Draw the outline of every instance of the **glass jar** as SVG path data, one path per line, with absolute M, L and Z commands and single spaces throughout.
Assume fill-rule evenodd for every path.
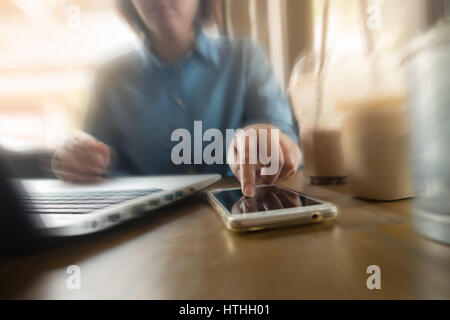
M 304 158 L 305 174 L 309 177 L 312 184 L 342 184 L 347 182 L 347 172 L 345 166 L 341 143 L 341 118 L 335 107 L 335 103 L 330 86 L 328 72 L 326 68 L 319 72 L 320 64 L 320 55 L 314 52 L 308 52 L 300 56 L 292 74 L 289 86 L 289 92 L 296 117 L 299 123 L 301 146 Z M 331 60 L 328 55 L 327 60 Z
M 403 71 L 395 53 L 378 52 L 373 56 L 360 55 L 348 56 L 342 59 L 334 66 L 332 74 L 332 88 L 336 103 L 336 109 L 342 116 L 341 140 L 346 167 L 349 175 L 349 190 L 354 197 L 372 200 L 390 201 L 408 198 L 412 197 L 412 190 L 410 140 L 406 91 L 403 79 Z
M 435 240 L 450 244 L 450 112 L 450 78 L 448 70 L 450 65 L 450 19 L 446 24 L 438 25 L 425 34 L 415 40 L 410 46 L 405 61 L 408 77 L 408 101 L 410 101 L 410 113 L 412 137 L 412 147 L 413 155 L 412 159 L 415 195 L 413 222 L 414 228 L 421 234 Z

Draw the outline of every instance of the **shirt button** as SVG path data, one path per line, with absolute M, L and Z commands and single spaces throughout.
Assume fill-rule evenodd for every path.
M 182 108 L 183 110 L 185 109 L 185 105 L 181 98 L 180 98 L 176 95 L 174 94 L 173 96 L 174 100 L 178 106 Z

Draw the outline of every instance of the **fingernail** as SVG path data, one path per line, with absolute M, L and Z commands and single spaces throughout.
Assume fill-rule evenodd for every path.
M 244 195 L 248 197 L 253 197 L 255 194 L 255 187 L 251 185 L 247 185 L 244 190 Z

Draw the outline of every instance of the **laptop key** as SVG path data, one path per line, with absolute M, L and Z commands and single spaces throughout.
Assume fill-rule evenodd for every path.
M 76 209 L 93 209 L 91 210 L 101 209 L 109 206 L 109 204 L 100 204 L 96 203 L 98 204 L 43 204 L 37 204 L 33 206 L 38 210 L 45 209 L 65 209 L 69 210 Z
M 153 194 L 162 191 L 162 189 L 154 188 L 150 189 L 122 190 L 112 191 L 90 192 L 66 193 L 51 193 L 41 194 L 37 193 L 28 195 L 22 198 L 24 204 L 31 209 L 33 213 L 44 214 L 84 214 L 107 207 L 111 205 L 116 205 L 126 201 Z
M 39 210 L 34 210 L 33 213 L 40 214 L 85 214 L 89 213 L 93 211 L 92 209 L 37 209 Z

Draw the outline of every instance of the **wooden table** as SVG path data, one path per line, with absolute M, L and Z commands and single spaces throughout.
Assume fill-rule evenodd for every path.
M 93 235 L 70 244 L 30 256 L 0 261 L 0 298 L 51 299 L 349 299 L 450 299 L 450 246 L 431 241 L 416 234 L 410 225 L 412 204 L 411 200 L 385 203 L 356 200 L 348 196 L 346 186 L 309 187 L 300 173 L 283 184 L 299 191 L 336 203 L 340 211 L 339 217 L 332 223 L 287 228 L 253 233 L 237 234 L 226 230 L 222 222 L 209 206 L 204 195 L 197 195 L 142 219 L 101 234 Z M 65 286 L 69 275 L 65 271 L 71 264 L 81 267 L 81 289 L 71 291 Z M 369 276 L 366 272 L 369 265 L 378 265 L 381 269 L 381 290 L 368 290 L 366 283 Z M 225 179 L 212 187 L 236 186 L 234 179 Z

